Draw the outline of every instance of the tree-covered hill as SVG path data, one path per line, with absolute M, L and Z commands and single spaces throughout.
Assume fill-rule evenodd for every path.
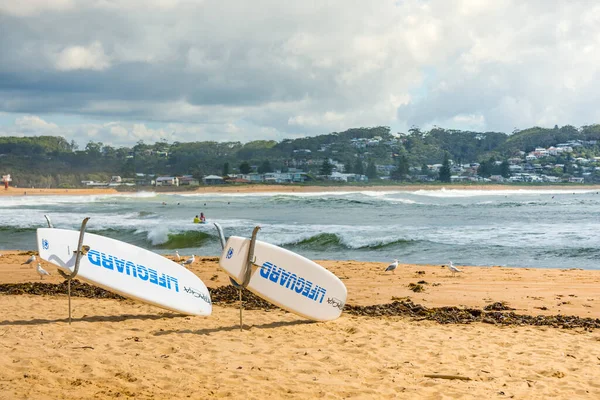
M 600 140 L 600 124 L 578 128 L 568 125 L 551 129 L 535 127 L 511 133 L 451 130 L 436 127 L 428 131 L 412 128 L 407 133 L 391 134 L 389 127 L 355 128 L 346 131 L 280 141 L 257 140 L 246 143 L 234 142 L 158 142 L 150 145 L 141 141 L 134 146 L 117 148 L 98 142 L 90 141 L 83 149 L 61 137 L 44 136 L 30 137 L 0 137 L 0 174 L 12 174 L 15 185 L 43 187 L 71 187 L 80 185 L 82 180 L 108 180 L 112 175 L 133 178 L 136 173 L 167 175 L 180 175 L 189 174 L 199 177 L 210 174 L 221 174 L 226 166 L 230 173 L 238 172 L 240 164 L 244 163 L 255 168 L 282 170 L 295 167 L 318 175 L 323 160 L 330 159 L 353 169 L 367 166 L 396 164 L 401 157 L 406 167 L 420 167 L 426 164 L 441 164 L 446 155 L 456 163 L 482 162 L 491 159 L 502 160 L 539 147 L 548 147 L 571 140 L 593 141 Z

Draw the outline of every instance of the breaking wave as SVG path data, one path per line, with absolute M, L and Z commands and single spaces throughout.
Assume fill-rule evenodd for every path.
M 315 250 L 319 251 L 332 249 L 375 250 L 393 247 L 403 247 L 415 244 L 420 241 L 401 239 L 396 239 L 387 241 L 383 240 L 369 243 L 353 243 L 352 240 L 346 240 L 340 235 L 333 233 L 321 233 L 319 234 L 295 241 L 290 241 L 286 243 L 282 243 L 281 246 L 291 248 L 299 248 L 307 250 Z

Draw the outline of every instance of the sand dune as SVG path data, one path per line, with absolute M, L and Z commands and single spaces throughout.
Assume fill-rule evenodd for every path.
M 73 324 L 68 326 L 66 296 L 0 296 L 0 300 L 3 310 L 0 325 L 0 399 L 42 399 L 135 398 L 139 399 L 198 398 L 339 398 L 464 399 L 510 398 L 532 399 L 600 397 L 600 332 L 527 326 L 494 326 L 486 324 L 447 325 L 398 317 L 374 318 L 345 315 L 330 323 L 311 323 L 283 311 L 244 311 L 245 330 L 239 332 L 237 308 L 216 306 L 211 317 L 186 317 L 133 301 L 73 298 Z M 506 301 L 521 313 L 543 313 L 538 307 L 548 307 L 547 312 L 599 317 L 600 275 L 595 271 L 532 270 L 500 268 L 465 268 L 465 273 L 454 278 L 441 266 L 400 266 L 395 275 L 383 275 L 384 263 L 322 262 L 342 278 L 349 288 L 349 304 L 389 303 L 392 297 L 411 296 L 414 302 L 430 305 L 465 305 L 481 307 L 493 300 Z M 0 283 L 39 280 L 34 268 L 18 265 L 28 257 L 11 251 L 0 257 Z M 203 258 L 191 267 L 209 286 L 222 286 L 228 281 L 213 259 Z M 427 378 L 428 374 L 461 375 L 470 381 Z M 425 279 L 425 292 L 413 293 L 406 285 Z M 43 263 L 52 274 L 49 281 L 60 282 L 53 268 Z

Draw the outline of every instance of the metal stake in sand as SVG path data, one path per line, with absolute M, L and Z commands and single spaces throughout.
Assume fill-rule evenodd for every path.
M 220 224 L 216 223 L 213 223 L 215 227 L 217 230 L 222 250 L 224 250 L 226 246 L 226 238 L 225 238 L 223 230 Z M 239 289 L 240 285 L 234 280 L 230 277 L 230 282 L 234 287 Z M 240 302 L 241 300 L 241 291 L 240 293 Z
M 234 279 L 230 278 L 230 281 L 233 286 L 238 289 L 239 298 L 240 306 L 240 331 L 244 330 L 243 329 L 243 312 L 242 289 L 246 287 L 249 283 L 251 277 L 252 265 L 254 265 L 254 252 L 257 234 L 260 229 L 260 226 L 256 226 L 253 231 L 249 248 L 247 259 L 246 268 L 244 272 L 244 279 L 242 284 L 238 284 Z M 219 237 L 222 250 L 224 250 L 226 246 L 226 240 L 223 231 L 222 227 L 218 223 L 214 223 L 214 225 L 217 230 Z
M 77 274 L 79 270 L 80 261 L 82 253 L 82 247 L 84 235 L 87 223 L 90 217 L 86 217 L 82 222 L 78 244 L 77 249 L 75 252 L 76 256 L 74 271 L 68 275 L 59 269 L 58 271 L 63 278 L 67 279 L 68 285 L 68 297 L 69 319 L 69 326 L 71 323 L 72 318 L 71 313 L 71 281 Z
M 243 320 L 242 313 L 243 315 L 242 288 L 246 288 L 249 283 L 251 278 L 252 266 L 255 260 L 254 254 L 256 239 L 260 226 L 256 226 L 253 230 L 249 247 L 244 274 L 244 278 L 242 282 L 239 286 L 240 314 L 240 331 L 244 330 L 243 329 Z

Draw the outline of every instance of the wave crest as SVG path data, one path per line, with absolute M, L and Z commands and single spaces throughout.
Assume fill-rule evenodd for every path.
M 419 241 L 402 239 L 380 240 L 367 243 L 353 243 L 346 240 L 340 235 L 333 233 L 321 233 L 309 237 L 281 244 L 282 247 L 299 248 L 306 250 L 325 250 L 336 249 L 341 250 L 345 249 L 360 250 L 377 250 L 387 248 L 402 247 L 415 244 Z

